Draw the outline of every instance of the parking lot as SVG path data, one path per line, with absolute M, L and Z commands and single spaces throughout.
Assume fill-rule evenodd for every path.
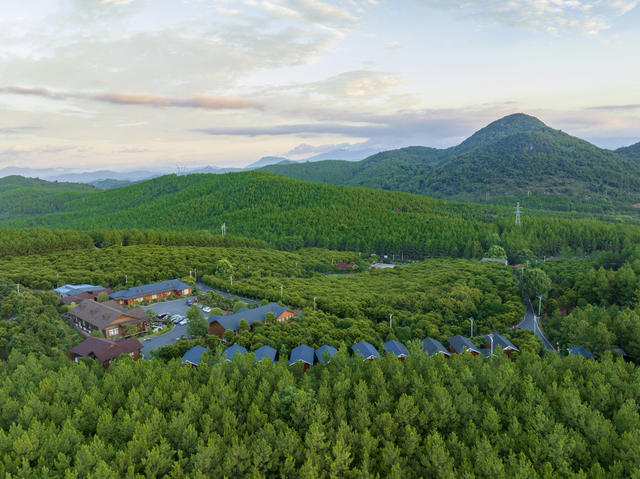
M 182 336 L 188 337 L 185 325 L 176 324 L 172 330 L 164 334 L 147 338 L 142 341 L 143 346 L 142 350 L 142 354 L 145 359 L 149 359 L 149 353 L 158 348 L 175 343 Z M 186 317 L 186 312 L 189 307 L 187 301 L 194 298 L 181 298 L 176 300 L 157 303 L 152 305 L 143 307 L 144 310 L 150 310 L 157 314 L 166 314 L 173 315 L 177 314 Z

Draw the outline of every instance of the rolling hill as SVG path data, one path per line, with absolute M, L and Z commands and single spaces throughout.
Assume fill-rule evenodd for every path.
M 50 182 L 34 178 L 25 178 L 21 176 L 9 176 L 0 179 L 0 220 L 9 219 L 16 217 L 31 216 L 59 211 L 67 203 L 94 193 L 99 190 L 90 185 L 58 182 Z
M 585 141 L 549 127 L 536 118 L 522 114 L 514 114 L 501 119 L 480 130 L 459 145 L 444 150 L 422 147 L 413 147 L 379 153 L 358 162 L 327 161 L 323 162 L 268 166 L 264 170 L 291 177 L 319 182 L 343 185 L 357 185 L 416 193 L 447 199 L 511 204 L 518 200 L 531 208 L 587 211 L 597 213 L 611 213 L 615 211 L 632 211 L 632 205 L 640 201 L 640 162 L 632 161 L 640 148 L 640 144 L 614 152 L 599 148 Z
M 640 142 L 636 143 L 627 147 L 620 148 L 615 151 L 617 154 L 626 158 L 637 161 L 640 161 Z
M 261 171 L 221 174 L 169 175 L 111 190 L 79 192 L 77 196 L 48 206 L 41 204 L 39 212 L 26 214 L 0 203 L 0 229 L 43 228 L 89 230 L 105 230 L 208 231 L 218 235 L 223 222 L 229 235 L 261 240 L 282 249 L 292 250 L 304 247 L 318 247 L 367 253 L 392 254 L 413 258 L 434 256 L 477 257 L 485 253 L 492 244 L 501 243 L 514 258 L 522 248 L 529 248 L 538 254 L 558 254 L 562 247 L 581 253 L 640 241 L 640 227 L 589 220 L 524 216 L 522 228 L 514 226 L 512 210 L 489 205 L 451 202 L 408 193 L 367 188 L 345 187 L 300 181 Z

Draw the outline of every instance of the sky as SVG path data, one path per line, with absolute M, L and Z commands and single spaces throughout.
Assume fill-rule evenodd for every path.
M 412 145 L 452 147 L 491 121 L 520 111 L 536 116 L 549 125 L 609 149 L 640 142 L 640 28 L 640 0 L 96 0 L 23 0 L 0 5 L 0 167 L 66 167 L 84 170 L 109 169 L 189 168 L 201 166 L 240 167 L 270 155 L 299 160 L 339 149 L 357 154 Z

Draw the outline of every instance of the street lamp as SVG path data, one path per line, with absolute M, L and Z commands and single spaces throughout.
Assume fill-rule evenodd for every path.
M 540 317 L 541 313 L 541 305 L 542 295 L 538 295 L 537 297 L 539 300 L 539 312 L 538 317 Z
M 494 335 L 492 334 L 489 335 L 490 341 L 490 347 L 491 357 L 495 356 L 494 355 Z
M 471 323 L 471 336 L 469 337 L 473 338 L 473 326 L 474 318 L 470 317 L 472 318 L 469 318 L 469 319 Z

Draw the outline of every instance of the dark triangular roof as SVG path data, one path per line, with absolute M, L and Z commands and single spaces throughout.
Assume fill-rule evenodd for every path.
M 332 357 L 337 354 L 337 349 L 328 345 L 324 345 L 316 349 L 315 354 L 316 357 L 319 362 L 325 362 L 325 357 L 327 361 Z
M 239 345 L 235 344 L 225 349 L 225 350 L 222 354 L 222 358 L 228 361 L 231 361 L 234 356 L 239 353 L 240 354 L 244 354 L 247 352 L 245 348 Z
M 567 352 L 571 355 L 584 357 L 586 359 L 595 359 L 596 357 L 595 355 L 586 349 L 582 346 L 574 346 L 576 347 L 571 347 L 567 348 Z
M 303 344 L 303 345 L 298 346 L 292 350 L 290 355 L 289 366 L 299 361 L 313 366 L 314 360 L 314 349 L 307 345 Z
M 267 345 L 265 345 L 253 351 L 256 361 L 260 361 L 266 358 L 272 360 L 270 361 L 274 361 L 277 353 L 276 349 Z
M 190 349 L 184 354 L 182 358 L 182 362 L 194 365 L 194 366 L 198 366 L 201 358 L 204 353 L 208 353 L 209 351 L 208 349 L 200 345 L 196 345 Z
M 431 356 L 438 353 L 443 354 L 446 356 L 450 356 L 450 353 L 440 342 L 433 338 L 427 337 L 422 341 L 422 345 L 423 349 L 427 352 L 428 356 Z
M 480 353 L 480 349 L 475 346 L 469 339 L 460 335 L 456 335 L 451 338 L 450 337 L 448 341 L 450 345 L 456 353 L 461 354 L 466 350 L 478 353 Z
M 370 359 L 379 357 L 379 354 L 375 347 L 369 343 L 364 341 L 360 341 L 352 347 L 352 349 L 356 355 L 361 355 L 365 359 Z
M 513 351 L 520 352 L 518 348 L 511 343 L 507 338 L 503 336 L 498 333 L 494 332 L 495 333 L 490 333 L 493 337 L 493 343 L 494 351 L 498 345 L 502 347 L 503 351 L 509 351 L 509 350 Z M 491 345 L 490 334 L 485 336 L 487 344 Z
M 399 358 L 405 357 L 409 355 L 409 351 L 404 344 L 398 341 L 394 340 L 389 340 L 391 341 L 386 342 L 383 346 L 386 352 L 390 354 L 393 354 Z

